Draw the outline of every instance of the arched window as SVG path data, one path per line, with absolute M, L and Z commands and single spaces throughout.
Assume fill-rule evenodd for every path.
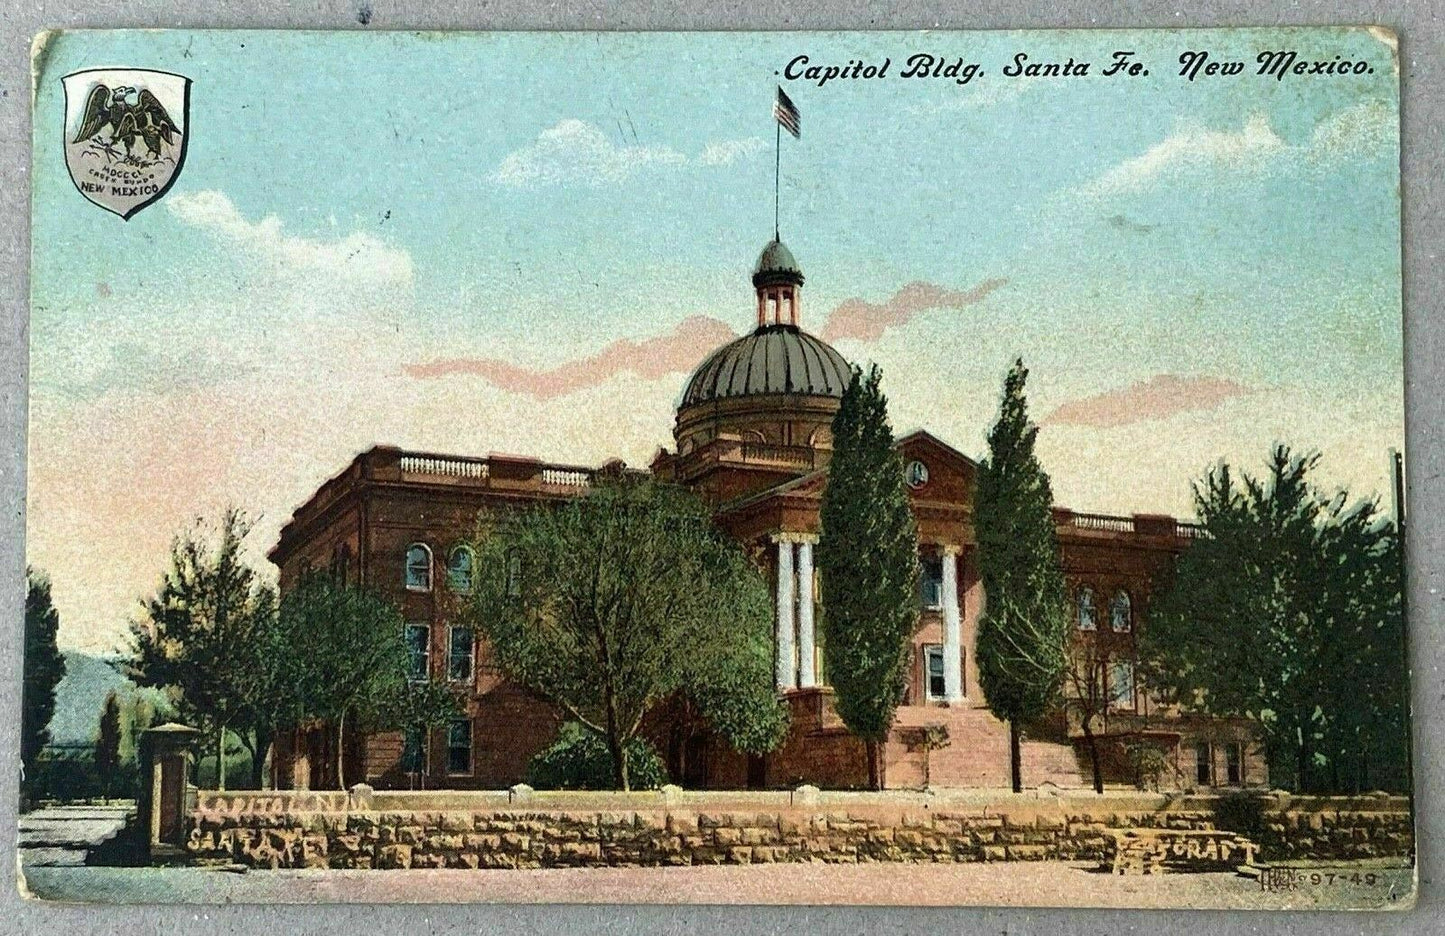
M 1132 603 L 1129 595 L 1125 590 L 1120 590 L 1115 593 L 1111 605 L 1111 622 L 1112 630 L 1117 633 L 1125 633 L 1131 631 L 1132 621 Z
M 458 545 L 451 550 L 448 561 L 448 583 L 452 590 L 461 594 L 471 594 L 474 584 L 475 554 L 471 548 L 465 545 Z
M 430 591 L 432 587 L 432 552 L 424 543 L 413 543 L 406 549 L 405 572 L 405 585 L 408 590 L 421 591 Z
M 1084 586 L 1079 589 L 1077 599 L 1077 620 L 1079 629 L 1091 631 L 1096 629 L 1097 624 L 1094 594 L 1091 588 Z

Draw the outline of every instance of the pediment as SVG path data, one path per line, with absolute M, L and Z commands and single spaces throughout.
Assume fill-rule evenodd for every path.
M 913 500 L 942 501 L 961 504 L 971 503 L 978 473 L 978 463 L 930 433 L 920 430 L 906 435 L 898 441 L 898 448 L 903 459 L 910 496 Z

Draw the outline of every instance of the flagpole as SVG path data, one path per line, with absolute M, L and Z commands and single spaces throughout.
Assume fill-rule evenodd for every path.
M 781 123 L 775 119 L 775 128 L 776 132 L 775 145 L 775 241 L 780 240 L 779 227 L 780 155 Z

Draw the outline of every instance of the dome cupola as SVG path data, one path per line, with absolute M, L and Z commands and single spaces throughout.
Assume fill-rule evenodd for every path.
M 784 283 L 801 286 L 805 280 L 800 267 L 788 247 L 780 240 L 774 239 L 766 245 L 760 255 L 753 272 L 753 282 L 755 287 Z
M 759 329 L 771 325 L 799 326 L 799 299 L 804 277 L 800 267 L 787 246 L 776 237 L 764 247 L 755 266 L 752 278 L 757 298 L 757 321 Z
M 690 376 L 678 407 L 674 429 L 681 476 L 693 478 L 717 470 L 752 472 L 757 476 L 745 485 L 775 482 L 779 477 L 809 470 L 824 463 L 831 449 L 831 423 L 853 374 L 851 364 L 825 341 L 801 329 L 800 294 L 805 277 L 791 251 L 775 236 L 763 249 L 751 274 L 756 296 L 756 328 L 710 353 Z M 735 494 L 740 489 L 729 482 L 723 487 Z
M 799 328 L 800 293 L 805 277 L 789 248 L 777 237 L 764 246 L 751 276 L 756 293 L 757 329 L 714 351 L 694 372 L 682 397 L 683 408 L 727 398 L 784 395 L 840 398 L 851 377 L 851 368 L 845 358 L 825 342 Z

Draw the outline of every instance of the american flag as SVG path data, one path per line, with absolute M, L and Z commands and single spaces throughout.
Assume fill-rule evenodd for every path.
M 773 105 L 773 114 L 778 123 L 792 135 L 800 139 L 801 134 L 799 110 L 779 85 L 777 89 L 775 101 Z

